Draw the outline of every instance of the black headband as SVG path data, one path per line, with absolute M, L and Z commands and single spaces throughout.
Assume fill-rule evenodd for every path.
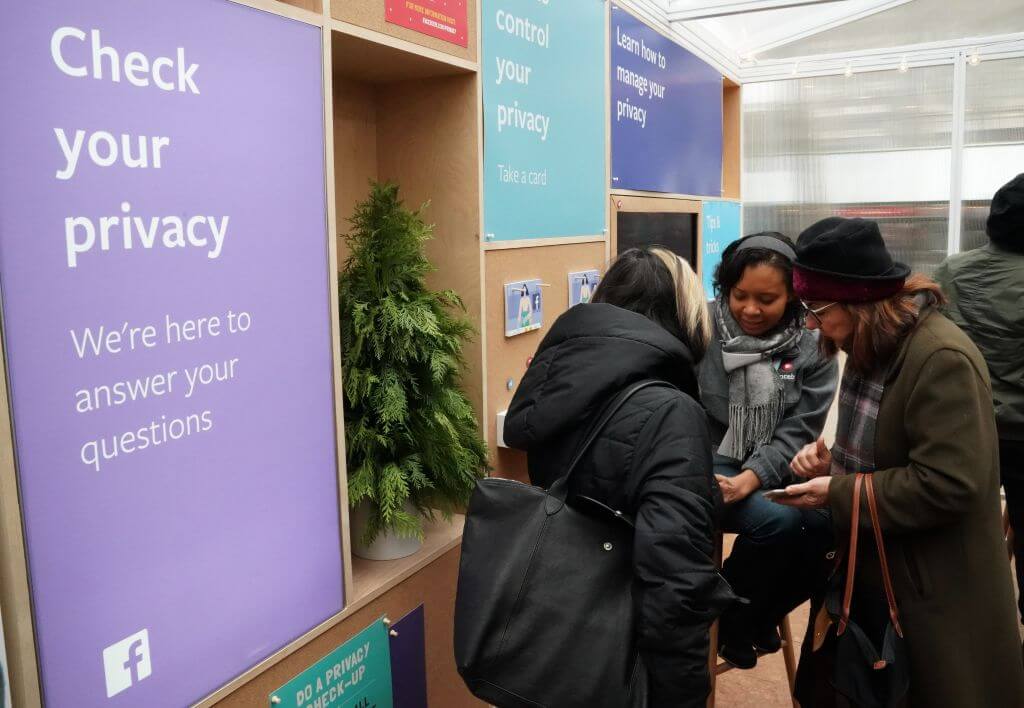
M 766 235 L 756 235 L 747 238 L 740 243 L 736 250 L 737 253 L 742 250 L 753 248 L 758 248 L 772 251 L 781 254 L 791 261 L 796 261 L 796 254 L 793 248 L 777 237 Z

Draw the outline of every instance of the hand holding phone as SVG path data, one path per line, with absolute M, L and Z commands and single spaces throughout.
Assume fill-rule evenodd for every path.
M 770 489 L 772 490 L 767 490 L 762 493 L 764 497 L 770 501 L 774 501 L 790 496 L 785 489 Z

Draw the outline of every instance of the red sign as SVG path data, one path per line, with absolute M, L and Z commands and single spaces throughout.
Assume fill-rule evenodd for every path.
M 464 47 L 468 46 L 467 0 L 386 0 L 386 21 Z

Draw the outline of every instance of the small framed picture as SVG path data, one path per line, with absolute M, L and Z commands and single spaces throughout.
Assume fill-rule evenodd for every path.
M 516 281 L 504 284 L 505 310 L 505 336 L 510 337 L 542 328 L 543 322 L 543 299 L 540 279 L 529 280 Z
M 574 272 L 569 273 L 568 278 L 569 306 L 570 308 L 578 304 L 589 303 L 600 280 L 600 272 L 595 269 L 586 271 Z

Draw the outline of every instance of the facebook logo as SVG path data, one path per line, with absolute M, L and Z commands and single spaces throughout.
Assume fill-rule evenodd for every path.
M 148 630 L 144 629 L 103 650 L 103 658 L 108 699 L 129 688 L 134 684 L 150 676 L 152 672 L 149 647 Z

